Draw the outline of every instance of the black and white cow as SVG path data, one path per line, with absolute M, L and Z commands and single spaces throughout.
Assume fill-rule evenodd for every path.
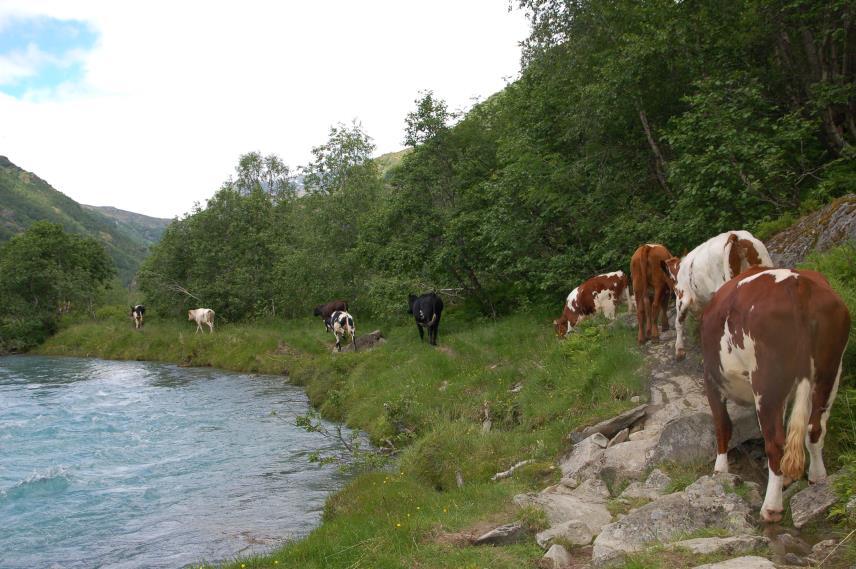
M 424 342 L 424 334 L 423 327 L 428 327 L 429 344 L 436 346 L 439 326 L 442 311 L 444 307 L 442 299 L 433 292 L 419 296 L 409 295 L 409 304 L 408 313 L 414 315 L 420 338 Z
M 143 327 L 144 319 L 145 307 L 140 304 L 131 307 L 130 315 L 134 322 L 135 329 L 139 329 Z
M 328 330 L 332 331 L 336 338 L 336 342 L 335 346 L 337 351 L 341 352 L 341 338 L 346 335 L 351 338 L 355 353 L 357 350 L 355 339 L 355 326 L 353 317 L 347 311 L 335 311 L 325 320 L 325 324 Z

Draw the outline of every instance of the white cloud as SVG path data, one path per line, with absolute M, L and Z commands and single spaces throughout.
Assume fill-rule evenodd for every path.
M 324 141 L 330 124 L 358 117 L 382 153 L 401 148 L 403 120 L 419 90 L 431 88 L 454 108 L 467 105 L 473 96 L 487 96 L 503 87 L 503 78 L 517 74 L 520 42 L 528 32 L 521 12 L 507 13 L 504 1 L 488 0 L 417 2 L 406 1 L 282 3 L 151 2 L 143 5 L 118 2 L 45 2 L 4 0 L 0 22 L 10 14 L 43 15 L 88 21 L 99 34 L 98 43 L 84 61 L 85 83 L 65 86 L 46 98 L 44 93 L 19 100 L 0 93 L 0 152 L 77 200 L 163 216 L 177 215 L 210 196 L 231 173 L 240 153 L 252 150 L 277 153 L 292 167 L 308 161 L 311 147 Z

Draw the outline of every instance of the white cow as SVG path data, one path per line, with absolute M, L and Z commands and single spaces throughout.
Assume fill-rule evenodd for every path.
M 722 233 L 701 244 L 681 259 L 673 257 L 663 262 L 663 268 L 674 286 L 676 298 L 676 309 L 675 328 L 676 332 L 675 355 L 679 361 L 685 357 L 683 334 L 683 324 L 689 311 L 700 314 L 710 301 L 714 293 L 724 284 L 743 271 L 753 266 L 774 267 L 773 262 L 764 244 L 747 231 L 740 230 Z
M 213 332 L 215 312 L 211 309 L 205 308 L 199 308 L 188 311 L 188 321 L 195 321 L 197 326 L 196 333 L 202 330 L 202 324 L 208 325 L 211 334 Z

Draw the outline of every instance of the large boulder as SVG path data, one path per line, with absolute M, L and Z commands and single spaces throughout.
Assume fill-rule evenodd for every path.
M 355 341 L 358 353 L 360 351 L 367 351 L 384 344 L 386 341 L 381 331 L 378 329 L 367 334 L 357 337 Z M 350 352 L 354 351 L 353 343 L 346 343 L 343 338 L 342 345 L 342 352 Z
M 626 554 L 640 550 L 655 542 L 669 542 L 680 536 L 704 529 L 720 528 L 734 535 L 751 535 L 754 531 L 750 513 L 761 504 L 757 484 L 742 481 L 738 476 L 720 474 L 715 476 L 703 476 L 683 491 L 664 496 L 631 512 L 619 521 L 605 526 L 594 542 L 593 561 L 600 563 L 621 557 Z M 737 489 L 745 484 L 747 491 L 738 493 Z
M 811 253 L 817 251 L 821 252 L 846 241 L 856 241 L 856 194 L 850 194 L 837 199 L 824 208 L 801 218 L 790 227 L 768 239 L 765 244 L 775 264 L 781 267 L 794 267 L 801 262 Z
M 769 542 L 768 538 L 761 536 L 746 536 L 716 537 L 691 539 L 675 542 L 665 547 L 670 550 L 681 549 L 700 555 L 704 555 L 717 553 L 731 555 L 749 553 L 768 546 Z

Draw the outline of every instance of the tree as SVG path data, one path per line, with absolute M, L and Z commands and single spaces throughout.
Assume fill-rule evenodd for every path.
M 360 124 L 355 119 L 350 126 L 340 123 L 330 127 L 328 141 L 311 149 L 314 159 L 304 170 L 304 183 L 307 191 L 329 194 L 344 189 L 352 178 L 365 172 L 359 168 L 368 163 L 375 148 L 370 138 L 363 130 Z
M 23 233 L 14 237 L 0 249 L 0 297 L 4 298 L 0 310 L 0 350 L 22 349 L 39 342 L 55 330 L 61 305 L 91 309 L 97 295 L 115 274 L 114 264 L 100 243 L 95 240 L 64 232 L 60 225 L 47 222 L 36 222 Z

